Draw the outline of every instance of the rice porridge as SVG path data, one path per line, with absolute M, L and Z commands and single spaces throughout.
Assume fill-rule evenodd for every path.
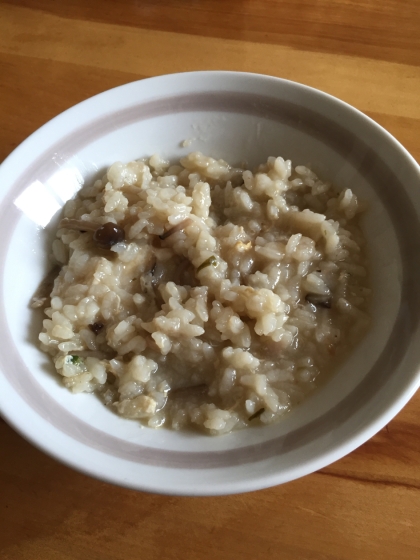
M 254 172 L 229 166 L 226 162 L 193 152 L 174 165 L 157 156 L 124 164 L 117 161 L 102 179 L 83 187 L 74 199 L 67 202 L 52 249 L 57 267 L 52 291 L 34 296 L 33 307 L 46 307 L 40 339 L 42 350 L 50 354 L 65 386 L 73 392 L 96 392 L 114 412 L 154 428 L 164 425 L 178 430 L 194 427 L 214 435 L 252 425 L 273 423 L 315 389 L 354 345 L 368 326 L 367 306 L 369 295 L 363 236 L 358 224 L 361 205 L 350 189 L 339 191 L 319 179 L 311 170 L 279 157 L 271 157 Z

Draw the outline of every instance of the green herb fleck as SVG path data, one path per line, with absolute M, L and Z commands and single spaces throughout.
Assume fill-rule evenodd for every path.
M 265 409 L 263 408 L 261 408 L 248 418 L 249 421 L 253 420 L 259 417 L 263 413 Z
M 82 358 L 79 356 L 75 355 L 71 355 L 71 359 L 70 362 L 75 365 L 78 365 L 82 363 Z
M 217 260 L 215 256 L 211 256 L 206 260 L 197 268 L 197 272 L 211 265 L 212 266 L 216 266 L 217 264 Z

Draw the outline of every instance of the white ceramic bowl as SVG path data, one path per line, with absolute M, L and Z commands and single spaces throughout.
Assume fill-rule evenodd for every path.
M 319 469 L 345 455 L 374 435 L 403 407 L 419 386 L 420 268 L 420 180 L 418 164 L 391 135 L 356 109 L 322 92 L 291 82 L 266 76 L 227 72 L 199 72 L 158 77 L 128 84 L 91 98 L 53 119 L 21 144 L 0 167 L 0 258 L 1 270 L 0 327 L 3 339 L 0 349 L 0 408 L 5 419 L 27 439 L 57 459 L 92 476 L 131 488 L 164 493 L 191 495 L 226 494 L 253 490 L 289 481 Z M 92 395 L 73 395 L 60 384 L 47 357 L 36 348 L 41 316 L 28 308 L 28 302 L 48 267 L 49 244 L 61 207 L 82 185 L 117 160 L 128 160 L 158 153 L 176 159 L 194 149 L 235 163 L 246 160 L 253 166 L 271 155 L 283 155 L 297 164 L 310 165 L 322 178 L 352 189 L 371 205 L 363 223 L 368 240 L 374 293 L 371 311 L 373 322 L 370 332 L 343 366 L 329 382 L 276 425 L 249 429 L 221 437 L 143 428 L 136 422 L 117 418 Z M 193 139 L 190 148 L 180 147 L 184 139 Z

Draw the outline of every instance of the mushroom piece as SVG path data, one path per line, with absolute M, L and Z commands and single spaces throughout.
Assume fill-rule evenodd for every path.
M 100 226 L 100 224 L 87 220 L 75 219 L 63 218 L 59 224 L 59 228 L 64 228 L 82 231 L 96 231 Z
M 59 228 L 64 228 L 76 230 L 83 232 L 88 231 L 94 231 L 93 240 L 102 248 L 109 248 L 116 244 L 125 241 L 125 233 L 123 228 L 112 222 L 108 222 L 102 225 L 88 220 L 71 219 L 65 218 L 60 221 Z
M 125 234 L 124 229 L 117 225 L 111 222 L 108 222 L 96 230 L 93 236 L 93 240 L 102 248 L 109 248 L 116 244 L 125 241 Z
M 50 299 L 50 295 L 54 285 L 54 282 L 60 271 L 61 267 L 56 265 L 46 276 L 41 282 L 38 287 L 31 300 L 30 306 L 35 309 L 47 305 Z
M 250 421 L 251 421 L 255 419 L 260 417 L 261 415 L 265 410 L 265 408 L 261 408 L 258 410 L 247 419 Z
M 188 218 L 171 228 L 161 235 L 158 237 L 162 240 L 166 239 L 173 234 L 177 232 L 182 230 L 193 223 L 193 219 Z
M 104 324 L 99 322 L 94 322 L 96 323 L 90 324 L 88 325 L 89 329 L 96 335 L 104 328 Z
M 332 303 L 332 299 L 331 295 L 325 295 L 312 293 L 308 293 L 305 297 L 305 300 L 310 303 L 318 307 L 327 308 L 331 308 Z
M 204 393 L 208 388 L 209 387 L 205 384 L 198 384 L 200 385 L 195 385 L 191 386 L 181 387 L 169 390 L 168 395 L 173 397 L 178 396 L 186 396 L 192 393 L 194 394 L 196 393 L 201 394 L 199 393 Z

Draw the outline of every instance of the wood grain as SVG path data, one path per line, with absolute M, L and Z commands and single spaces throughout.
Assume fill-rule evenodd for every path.
M 420 120 L 420 2 L 416 0 L 302 0 L 161 1 L 139 0 L 0 0 L 0 161 L 29 134 L 58 113 L 89 96 L 130 81 L 162 73 L 199 69 L 230 69 L 265 73 L 293 79 L 332 93 L 361 109 L 391 132 L 420 161 L 418 135 Z M 215 498 L 177 498 L 138 493 L 93 480 L 60 464 L 38 451 L 0 420 L 0 560 L 151 560 L 164 559 L 225 560 L 274 558 L 282 560 L 412 560 L 420 558 L 420 393 L 402 411 L 387 427 L 356 451 L 325 469 L 287 485 L 245 495 Z
M 239 40 L 255 43 L 279 44 L 301 50 L 354 56 L 416 65 L 420 65 L 420 36 L 418 29 L 420 6 L 418 0 L 404 0 L 403 6 L 400 0 L 316 0 L 232 0 L 225 2 L 210 0 L 193 1 L 165 0 L 158 1 L 152 0 L 89 0 L 76 0 L 64 2 L 53 0 L 7 0 L 9 4 L 27 7 L 35 6 L 43 12 L 77 20 L 107 23 L 145 29 L 167 31 L 204 37 Z
M 283 45 L 274 45 L 227 39 L 207 38 L 166 31 L 155 31 L 80 20 L 67 20 L 61 16 L 45 14 L 25 8 L 3 5 L 0 12 L 0 17 L 10 22 L 0 36 L 0 53 L 19 55 L 102 68 L 111 71 L 121 71 L 149 76 L 158 74 L 201 69 L 237 70 L 270 74 L 302 82 L 342 98 L 363 111 L 373 111 L 411 118 L 420 119 L 420 107 L 417 94 L 420 90 L 420 67 L 337 54 L 316 53 L 294 49 Z

